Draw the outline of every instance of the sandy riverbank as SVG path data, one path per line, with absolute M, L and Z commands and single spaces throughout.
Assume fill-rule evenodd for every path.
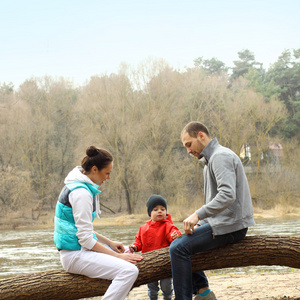
M 219 300 L 233 300 L 237 299 L 252 300 L 299 299 L 300 299 L 300 270 L 290 272 L 277 274 L 269 273 L 258 273 L 242 275 L 233 274 L 223 275 L 214 275 L 208 276 L 210 287 L 215 293 L 218 299 Z M 126 300 L 144 300 L 149 299 L 147 296 L 147 288 L 146 285 L 139 287 L 132 290 Z M 159 295 L 159 300 L 163 300 L 163 297 Z
M 210 283 L 210 287 L 214 292 L 218 300 L 235 300 L 239 299 L 246 300 L 300 300 L 300 270 L 294 270 L 294 271 L 282 273 L 256 273 L 239 275 L 235 274 L 213 275 L 207 275 Z M 147 286 L 143 285 L 132 290 L 129 294 L 126 300 L 149 300 L 147 293 Z M 103 297 L 86 298 L 85 300 L 99 300 Z M 159 295 L 158 300 L 163 300 L 163 296 Z

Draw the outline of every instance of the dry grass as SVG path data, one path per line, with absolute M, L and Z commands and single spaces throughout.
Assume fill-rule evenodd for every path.
M 255 218 L 276 218 L 300 216 L 300 196 L 295 197 L 292 193 L 284 195 L 278 195 L 276 201 L 266 209 L 264 205 L 254 205 L 254 212 Z M 32 228 L 33 226 L 36 228 L 52 228 L 54 225 L 54 211 L 50 211 L 41 215 L 40 220 L 31 220 L 28 216 L 25 218 L 19 214 L 15 213 L 1 217 L 0 229 Z M 135 213 L 130 215 L 125 213 L 121 213 L 116 215 L 112 215 L 104 212 L 100 219 L 95 219 L 94 225 L 99 226 L 110 226 L 115 225 L 120 226 L 133 225 L 137 224 L 138 225 L 144 224 L 149 218 L 146 211 L 146 207 Z M 176 203 L 168 203 L 168 213 L 171 214 L 173 222 L 182 222 L 187 217 L 193 213 L 201 206 L 201 199 L 194 199 L 190 205 L 184 200 L 182 199 Z
M 297 168 L 290 168 L 282 167 L 273 172 L 267 169 L 262 169 L 257 181 L 255 177 L 251 176 L 248 177 L 254 207 L 258 207 L 264 209 L 271 209 L 282 210 L 284 214 L 287 208 L 284 207 L 290 208 L 299 207 L 300 199 L 300 189 L 299 185 L 300 179 L 300 173 Z
M 273 207 L 275 208 L 267 209 L 263 209 L 259 207 L 254 207 L 254 214 L 256 218 L 260 218 L 258 217 L 265 218 L 275 218 L 280 217 L 278 218 L 289 217 L 293 217 L 300 216 L 300 207 L 290 206 L 289 206 L 282 204 L 278 204 Z
M 144 213 L 136 214 L 128 215 L 130 214 L 125 214 L 113 217 L 103 217 L 94 221 L 94 224 L 98 226 L 106 226 L 114 224 L 119 226 L 122 225 L 131 225 L 135 224 L 140 225 L 145 223 L 149 218 L 146 212 Z M 255 218 L 274 218 L 291 217 L 300 216 L 300 207 L 296 207 L 283 205 L 276 205 L 274 208 L 266 210 L 256 207 L 254 209 L 254 214 Z M 173 222 L 181 222 L 187 217 L 195 211 L 199 207 L 195 207 L 187 209 L 183 209 L 176 205 L 175 206 L 171 205 L 172 206 L 168 206 L 168 213 L 170 213 L 172 217 Z

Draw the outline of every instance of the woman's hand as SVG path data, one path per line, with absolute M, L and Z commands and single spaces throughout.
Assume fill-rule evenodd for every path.
M 137 262 L 142 260 L 144 258 L 141 255 L 129 253 L 121 253 L 123 254 L 119 254 L 118 257 L 124 260 L 134 264 Z
M 125 249 L 122 243 L 121 242 L 117 242 L 111 241 L 109 245 L 113 251 L 114 251 L 118 253 L 124 253 L 125 251 Z

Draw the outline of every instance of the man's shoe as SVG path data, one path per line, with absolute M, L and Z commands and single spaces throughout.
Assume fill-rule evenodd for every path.
M 210 291 L 208 295 L 207 296 L 203 296 L 199 295 L 199 294 L 195 296 L 194 300 L 217 300 L 215 295 L 213 291 Z

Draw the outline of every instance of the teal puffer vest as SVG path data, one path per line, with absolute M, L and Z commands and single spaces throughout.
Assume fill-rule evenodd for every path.
M 91 184 L 78 182 L 79 183 L 66 184 L 60 193 L 56 207 L 55 216 L 54 227 L 55 225 L 54 234 L 54 243 L 56 247 L 60 250 L 80 250 L 81 246 L 76 235 L 77 231 L 71 205 L 69 201 L 69 196 L 70 192 L 77 188 L 84 188 L 89 191 L 93 198 L 93 205 L 92 220 L 94 220 L 96 215 L 96 208 L 95 197 L 100 191 L 96 190 Z M 98 240 L 94 233 L 93 234 L 93 239 Z

